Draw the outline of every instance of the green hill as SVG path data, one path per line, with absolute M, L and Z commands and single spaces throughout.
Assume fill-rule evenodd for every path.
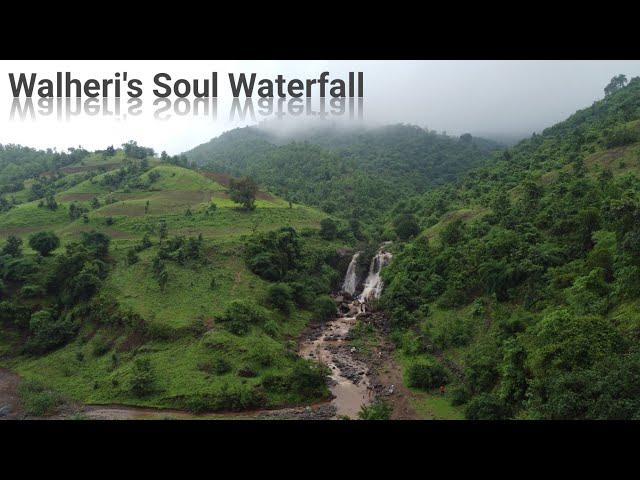
M 345 240 L 325 241 L 318 236 L 319 223 L 327 214 L 258 191 L 254 211 L 244 211 L 229 198 L 228 188 L 215 181 L 214 176 L 184 167 L 176 156 L 163 161 L 154 156 L 135 158 L 118 149 L 106 158 L 103 152 L 87 153 L 81 161 L 63 162 L 50 169 L 31 168 L 23 176 L 24 201 L 15 200 L 0 216 L 0 271 L 0 363 L 18 372 L 28 382 L 38 382 L 70 401 L 104 404 L 113 403 L 208 410 L 234 410 L 312 402 L 328 395 L 322 372 L 295 354 L 295 340 L 314 316 L 315 298 L 328 293 L 338 279 L 336 249 L 345 245 Z M 280 277 L 265 279 L 257 268 L 249 269 L 248 244 L 257 254 L 279 261 L 270 244 L 286 238 L 291 252 Z M 45 231 L 55 233 L 61 244 L 44 257 L 28 246 L 32 234 Z M 17 250 L 9 247 L 22 239 Z
M 326 212 L 348 219 L 354 218 L 371 225 L 398 200 L 406 196 L 424 192 L 435 186 L 455 180 L 463 173 L 482 164 L 488 153 L 499 148 L 497 143 L 465 135 L 457 139 L 409 125 L 393 125 L 388 127 L 343 129 L 335 127 L 320 127 L 282 136 L 256 127 L 248 127 L 228 132 L 186 153 L 186 157 L 207 169 L 237 175 L 250 175 L 276 194 L 297 202 L 320 207 Z
M 638 296 L 640 292 L 639 220 L 640 216 L 640 78 L 551 128 L 493 156 L 492 162 L 455 183 L 398 203 L 387 221 L 392 229 L 394 218 L 413 214 L 422 232 L 413 240 L 397 247 L 394 262 L 383 274 L 387 286 L 380 301 L 397 327 L 396 338 L 401 348 L 407 383 L 429 389 L 436 387 L 428 378 L 444 366 L 452 402 L 465 408 L 467 419 L 521 418 L 568 419 L 596 419 L 639 418 L 640 369 Z

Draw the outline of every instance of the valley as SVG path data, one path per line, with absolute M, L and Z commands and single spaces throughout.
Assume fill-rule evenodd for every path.
M 627 419 L 640 417 L 640 312 L 640 79 L 616 79 L 602 98 L 564 120 L 508 148 L 469 134 L 453 137 L 412 125 L 343 129 L 327 124 L 286 134 L 265 126 L 234 129 L 181 155 L 159 154 L 134 142 L 91 152 L 81 148 L 58 152 L 4 144 L 0 152 L 0 412 L 22 418 L 155 419 L 436 419 L 440 420 Z

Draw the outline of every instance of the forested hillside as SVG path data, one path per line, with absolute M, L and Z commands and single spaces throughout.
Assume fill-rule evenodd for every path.
M 0 365 L 22 376 L 21 401 L 26 414 L 38 416 L 54 413 L 62 403 L 118 404 L 181 408 L 192 412 L 229 411 L 310 403 L 327 397 L 324 367 L 296 356 L 296 340 L 309 323 L 325 319 L 336 307 L 328 295 L 340 282 L 341 259 L 337 254 L 353 237 L 325 239 L 317 234 L 325 213 L 269 195 L 247 179 L 220 183 L 217 176 L 187 168 L 184 157 L 156 156 L 153 150 L 131 143 L 94 152 L 78 149 L 67 152 L 39 151 L 12 145 L 0 147 L 0 177 L 2 209 L 0 213 Z
M 386 285 L 380 304 L 392 317 L 408 384 L 419 389 L 432 389 L 445 382 L 454 405 L 463 405 L 468 419 L 528 418 L 569 419 L 640 418 L 640 87 L 640 79 L 634 78 L 625 88 L 619 83 L 608 86 L 606 97 L 562 122 L 494 156 L 490 163 L 459 181 L 398 204 L 388 221 L 390 225 L 398 218 L 410 218 L 418 224 L 417 235 L 411 242 L 396 245 L 394 262 L 383 273 Z
M 277 135 L 271 131 L 254 127 L 232 130 L 186 153 L 187 158 L 212 171 L 251 176 L 275 193 L 293 201 L 321 207 L 325 212 L 371 224 L 400 198 L 424 192 L 433 187 L 456 179 L 461 174 L 482 164 L 488 153 L 499 147 L 494 142 L 473 138 L 468 134 L 456 139 L 411 125 L 394 125 L 380 128 L 352 128 L 324 127 L 301 131 L 295 134 Z

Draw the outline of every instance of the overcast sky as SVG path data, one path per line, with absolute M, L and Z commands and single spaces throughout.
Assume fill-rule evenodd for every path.
M 339 78 L 346 79 L 349 71 L 364 72 L 364 97 L 361 107 L 362 121 L 372 124 L 409 123 L 454 135 L 469 132 L 478 136 L 525 136 L 548 127 L 603 96 L 603 89 L 613 75 L 624 73 L 629 78 L 640 75 L 640 61 L 162 61 L 0 61 L 0 143 L 16 143 L 40 148 L 55 147 L 59 149 L 80 145 L 89 149 L 97 149 L 135 139 L 141 144 L 174 154 L 187 150 L 232 128 L 258 122 L 268 118 L 255 96 L 252 102 L 255 116 L 240 117 L 237 110 L 232 120 L 232 97 L 228 84 L 228 73 L 256 73 L 259 78 L 274 78 L 282 73 L 286 80 L 316 78 L 324 71 L 330 71 L 329 80 Z M 22 120 L 19 111 L 28 107 L 24 98 L 14 104 L 8 73 L 37 73 L 39 78 L 54 78 L 57 71 L 70 72 L 79 80 L 113 78 L 116 72 L 127 72 L 130 77 L 142 79 L 144 93 L 132 114 L 128 114 L 128 97 L 121 98 L 118 113 L 114 98 L 89 104 L 77 111 L 74 98 L 68 106 L 64 101 L 38 105 L 38 98 L 33 99 L 34 117 L 27 114 Z M 215 106 L 200 104 L 196 115 L 194 101 L 189 102 L 173 97 L 155 104 L 153 77 L 158 72 L 168 72 L 173 78 L 208 79 L 213 71 L 218 72 L 218 99 Z M 310 109 L 302 110 L 302 115 L 321 109 L 316 90 Z M 286 118 L 297 112 L 295 101 L 290 112 L 285 101 L 282 107 Z M 334 114 L 340 110 L 327 99 L 326 109 Z M 345 115 L 334 118 L 348 118 L 349 106 L 347 101 Z M 356 102 L 354 117 L 358 118 L 359 107 Z M 241 108 L 246 106 L 241 98 Z

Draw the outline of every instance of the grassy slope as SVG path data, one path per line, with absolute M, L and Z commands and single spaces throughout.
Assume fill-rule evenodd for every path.
M 37 207 L 37 201 L 21 205 L 0 216 L 0 238 L 16 233 L 26 241 L 32 231 L 52 230 L 61 237 L 63 244 L 78 238 L 81 231 L 96 229 L 112 236 L 111 250 L 114 263 L 110 275 L 103 287 L 103 292 L 117 298 L 121 305 L 138 313 L 160 332 L 157 339 L 134 351 L 121 347 L 122 338 L 110 338 L 107 334 L 86 329 L 69 345 L 42 357 L 21 357 L 8 364 L 26 378 L 40 380 L 72 399 L 90 403 L 118 403 L 170 407 L 183 397 L 196 394 L 214 394 L 226 385 L 231 388 L 257 384 L 263 375 L 291 367 L 291 361 L 283 352 L 288 339 L 296 339 L 311 315 L 298 309 L 288 318 L 274 311 L 269 314 L 278 323 L 279 331 L 273 340 L 258 328 L 246 337 L 225 336 L 223 349 L 207 347 L 208 337 L 226 334 L 214 327 L 202 340 L 190 334 L 187 328 L 200 318 L 210 325 L 232 300 L 252 298 L 259 304 L 263 299 L 268 284 L 248 270 L 239 254 L 243 235 L 288 225 L 297 229 L 316 228 L 325 215 L 316 210 L 288 203 L 265 194 L 260 195 L 255 212 L 241 212 L 228 198 L 222 186 L 194 171 L 170 165 L 160 165 L 154 168 L 161 176 L 148 191 L 109 191 L 94 181 L 85 181 L 57 195 L 59 210 L 53 211 Z M 157 224 L 161 217 L 169 227 L 169 236 L 203 234 L 208 264 L 191 267 L 169 262 L 170 282 L 163 294 L 151 274 L 151 260 L 157 250 L 157 245 L 141 253 L 139 263 L 129 267 L 125 261 L 126 250 L 148 232 L 157 243 Z M 157 393 L 143 399 L 133 398 L 127 389 L 133 358 L 141 354 L 149 357 L 158 377 Z M 103 206 L 89 212 L 89 224 L 68 219 L 68 207 L 72 201 L 87 207 L 95 195 Z M 218 357 L 222 357 L 233 366 L 229 373 L 220 376 L 203 370 Z M 259 374 L 254 378 L 239 378 L 236 371 L 247 366 Z M 296 398 L 282 398 L 272 394 L 268 399 L 269 405 L 295 402 Z M 0 341 L 0 353 L 9 349 L 10 337 L 6 334 Z M 94 347 L 106 341 L 111 346 L 106 354 L 99 354 Z M 209 216 L 204 211 L 212 200 L 218 208 Z M 111 193 L 118 201 L 107 206 L 103 200 Z M 106 226 L 106 217 L 113 217 L 114 224 Z M 193 217 L 184 216 L 187 208 L 191 209 Z M 143 210 L 148 200 L 149 211 L 146 215 Z M 212 277 L 216 281 L 215 289 L 210 287 Z M 261 355 L 273 360 L 255 358 Z

